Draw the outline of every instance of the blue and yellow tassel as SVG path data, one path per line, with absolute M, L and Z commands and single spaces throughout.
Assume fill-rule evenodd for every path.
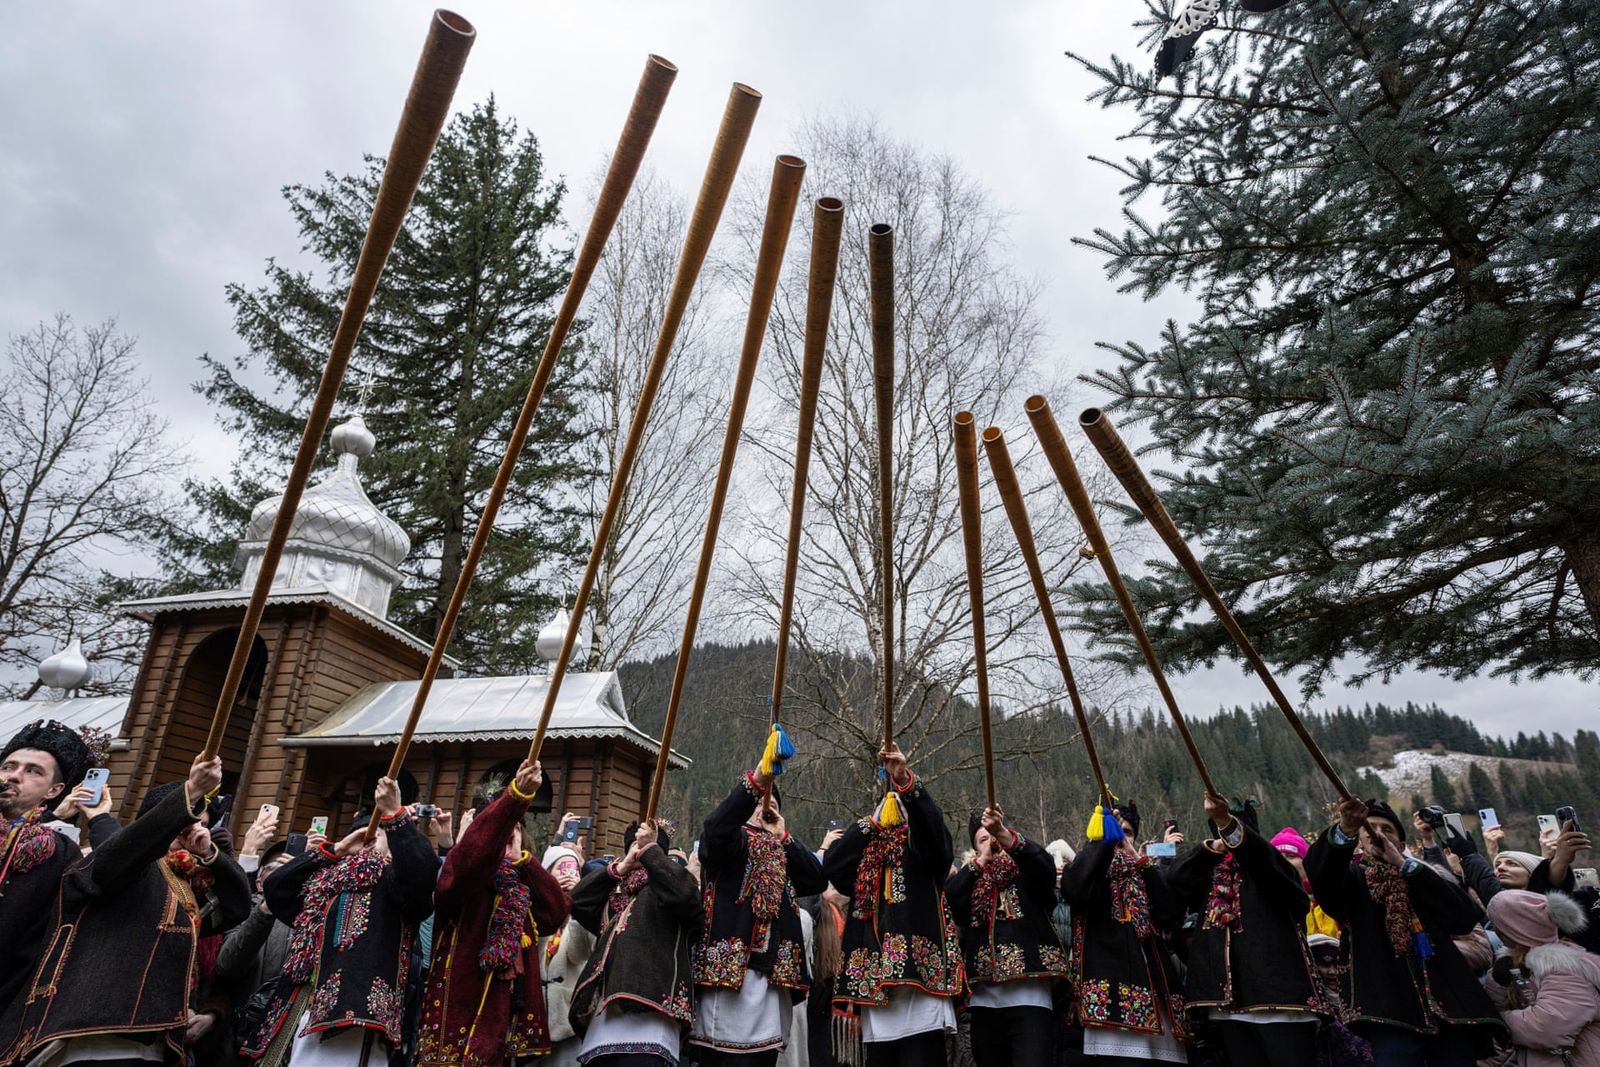
M 1123 842 L 1125 835 L 1114 811 L 1107 809 L 1104 803 L 1097 803 L 1089 821 L 1086 833 L 1087 840 L 1092 841 L 1103 840 L 1113 844 Z
M 766 776 L 775 776 L 784 773 L 784 762 L 796 755 L 797 750 L 780 724 L 774 723 L 769 733 L 759 765 L 759 774 Z

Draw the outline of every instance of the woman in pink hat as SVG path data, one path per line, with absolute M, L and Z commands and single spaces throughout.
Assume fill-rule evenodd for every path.
M 1565 894 L 1553 892 L 1547 895 L 1509 889 L 1496 894 L 1488 905 L 1489 919 L 1510 953 L 1497 961 L 1487 982 L 1488 991 L 1502 1011 L 1522 1067 L 1600 1067 L 1600 958 L 1562 937 L 1581 932 L 1588 923 L 1580 906 Z

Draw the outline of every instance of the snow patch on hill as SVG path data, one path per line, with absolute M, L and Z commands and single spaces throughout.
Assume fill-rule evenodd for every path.
M 1452 752 L 1417 750 L 1404 750 L 1394 753 L 1389 767 L 1361 767 L 1361 772 L 1369 771 L 1377 776 L 1393 794 L 1405 796 L 1415 793 L 1431 794 L 1431 769 L 1437 765 L 1452 783 L 1458 785 L 1464 782 L 1472 764 L 1477 763 L 1493 777 L 1497 777 L 1500 766 L 1507 763 L 1523 769 L 1534 767 L 1542 771 L 1552 769 L 1553 765 L 1536 761 Z

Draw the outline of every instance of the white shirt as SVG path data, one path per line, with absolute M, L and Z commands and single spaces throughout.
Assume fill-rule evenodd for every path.
M 658 1011 L 623 1012 L 614 1002 L 592 1021 L 584 1037 L 578 1060 L 581 1065 L 598 1056 L 612 1054 L 656 1055 L 677 1067 L 681 1041 L 680 1025 L 677 1021 Z
M 152 1043 L 146 1044 L 123 1037 L 110 1035 L 92 1035 L 66 1039 L 58 1059 L 52 1061 L 62 1067 L 77 1063 L 112 1061 L 142 1060 L 160 1064 L 165 1061 L 166 1047 L 164 1040 L 159 1039 Z
M 863 1041 L 867 1043 L 891 1041 L 932 1031 L 952 1031 L 956 1029 L 956 1017 L 950 998 L 937 997 L 910 986 L 892 986 L 886 1004 L 882 1006 L 863 1005 L 860 1011 L 862 1022 Z
M 1041 1007 L 1047 1009 L 1054 1008 L 1050 982 L 1043 979 L 1026 979 L 999 983 L 979 983 L 973 985 L 969 1007 L 984 1009 L 1002 1009 L 1018 1007 Z
M 700 988 L 690 1039 L 692 1043 L 734 1053 L 753 1053 L 780 1047 L 787 1041 L 792 1011 L 787 990 L 770 985 L 765 975 L 746 969 L 740 990 L 717 987 Z

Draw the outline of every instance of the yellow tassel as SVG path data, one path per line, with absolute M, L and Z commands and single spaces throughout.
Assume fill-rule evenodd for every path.
M 774 770 L 778 757 L 777 753 L 779 737 L 778 731 L 774 730 L 769 733 L 759 765 L 759 773 L 764 776 L 770 776 L 774 774 Z
M 888 792 L 883 802 L 879 819 L 880 826 L 891 827 L 900 825 L 903 821 L 903 816 L 896 792 L 891 788 Z
M 525 950 L 532 946 L 533 942 L 531 937 L 524 933 L 521 938 L 521 947 Z
M 1096 805 L 1090 817 L 1086 831 L 1086 838 L 1090 841 L 1098 841 L 1104 838 L 1104 810 L 1102 806 Z

